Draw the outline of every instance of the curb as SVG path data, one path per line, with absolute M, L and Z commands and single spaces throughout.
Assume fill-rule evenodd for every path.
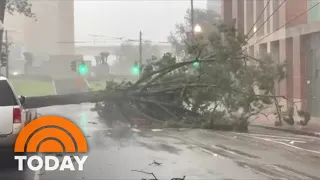
M 258 127 L 266 129 L 274 130 L 278 131 L 287 132 L 292 134 L 303 135 L 315 137 L 319 137 L 320 139 L 320 133 L 309 132 L 305 131 L 297 130 L 289 129 L 285 129 L 276 127 L 272 127 L 260 125 L 249 125 L 253 127 Z

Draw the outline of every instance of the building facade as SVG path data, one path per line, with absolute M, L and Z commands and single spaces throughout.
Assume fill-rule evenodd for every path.
M 226 23 L 231 25 L 235 23 L 237 29 L 241 32 L 248 36 L 247 54 L 257 57 L 266 54 L 270 54 L 275 61 L 281 62 L 285 61 L 287 65 L 286 71 L 288 76 L 278 84 L 276 90 L 279 95 L 285 96 L 290 100 L 282 102 L 287 107 L 292 105 L 289 101 L 300 102 L 296 104 L 306 111 L 311 112 L 312 116 L 320 117 L 320 59 L 320 1 L 314 0 L 227 0 L 223 0 L 221 6 L 221 11 L 222 17 Z
M 6 14 L 4 24 L 5 28 L 8 30 L 8 34 L 11 45 L 9 58 L 10 62 L 9 64 L 11 71 L 17 71 L 21 73 L 31 73 L 45 75 L 49 75 L 53 77 L 59 76 L 72 76 L 74 73 L 67 69 L 62 72 L 61 70 L 68 66 L 73 59 L 80 57 L 75 55 L 74 34 L 74 0 L 64 0 L 62 1 L 29 1 L 32 5 L 32 11 L 36 17 L 35 19 L 25 17 L 17 13 L 13 15 Z M 24 68 L 24 59 L 23 52 L 29 52 L 33 54 L 35 58 L 29 68 Z M 58 69 L 61 71 L 50 71 Z M 70 56 L 75 56 L 71 58 Z
M 14 15 L 6 14 L 4 23 L 5 27 L 8 31 L 9 36 L 12 37 L 12 42 L 24 46 L 24 50 L 30 52 L 37 54 L 55 55 L 60 54 L 74 54 L 74 0 L 65 0 L 63 1 L 29 1 L 32 5 L 32 11 L 36 14 L 36 19 L 27 18 L 22 15 L 15 13 Z

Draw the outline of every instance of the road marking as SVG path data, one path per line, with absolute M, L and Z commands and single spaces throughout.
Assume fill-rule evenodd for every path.
M 320 151 L 316 151 L 303 148 L 299 147 L 289 144 L 287 144 L 283 142 L 275 141 L 270 139 L 258 137 L 246 135 L 242 133 L 236 133 L 234 134 L 238 134 L 240 135 L 249 137 L 258 139 L 266 141 L 275 143 L 284 145 L 285 146 L 291 147 L 299 150 L 310 152 L 318 154 L 320 154 Z
M 264 138 L 267 139 L 281 142 L 282 141 L 293 143 L 306 143 L 306 141 L 292 140 L 288 139 L 284 139 L 270 138 Z
M 264 137 L 277 138 L 284 139 L 282 138 L 291 139 L 300 140 L 311 139 L 315 139 L 312 137 L 303 137 L 305 136 L 299 137 L 286 136 L 276 135 L 278 136 L 274 135 L 260 134 L 256 134 L 248 133 L 248 135 L 256 137 Z
M 228 150 L 218 147 L 214 145 L 210 145 L 211 147 L 216 149 L 221 150 L 234 155 L 241 155 L 233 151 Z
M 56 88 L 54 79 L 52 79 L 52 82 L 54 90 L 54 94 L 56 95 L 57 93 L 57 89 Z
M 88 88 L 92 88 L 91 87 L 89 83 L 85 77 L 84 79 L 85 83 L 87 84 Z
M 217 154 L 205 149 L 206 148 L 203 148 L 198 146 L 194 146 L 196 147 L 200 150 L 211 155 L 215 157 L 218 157 L 218 154 Z
M 141 130 L 135 128 L 131 128 L 132 131 L 137 132 L 141 132 Z

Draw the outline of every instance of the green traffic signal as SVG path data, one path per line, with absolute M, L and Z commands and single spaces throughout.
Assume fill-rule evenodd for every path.
M 193 65 L 195 68 L 199 68 L 199 64 L 200 66 L 199 62 L 194 62 Z
M 87 74 L 88 70 L 88 68 L 86 64 L 80 64 L 78 67 L 78 72 L 82 75 L 83 75 Z
M 138 66 L 133 66 L 132 69 L 132 74 L 137 75 L 141 74 L 140 73 L 140 67 Z

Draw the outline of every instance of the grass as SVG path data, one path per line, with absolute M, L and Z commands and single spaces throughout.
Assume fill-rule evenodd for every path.
M 30 96 L 35 96 L 48 95 L 55 94 L 55 90 L 53 86 L 52 81 L 31 80 L 14 79 L 10 79 L 10 81 L 14 87 L 16 91 L 19 95 Z
M 106 85 L 106 82 L 104 81 L 88 81 L 89 85 L 90 85 L 90 89 L 91 91 L 95 91 L 104 90 Z

